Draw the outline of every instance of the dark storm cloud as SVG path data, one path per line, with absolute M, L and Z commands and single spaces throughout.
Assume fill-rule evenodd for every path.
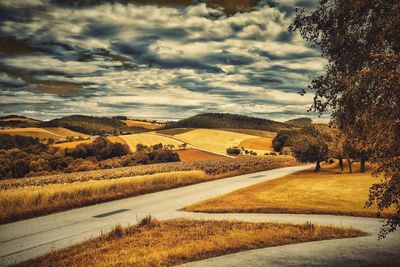
M 295 7 L 312 8 L 316 2 L 288 0 L 260 4 L 257 10 L 224 16 L 220 10 L 210 8 L 203 4 L 180 8 L 139 5 L 101 4 L 74 8 L 69 5 L 45 5 L 40 1 L 8 1 L 0 2 L 0 12 L 11 14 L 3 16 L 0 25 L 0 44 L 7 47 L 0 60 L 0 67 L 8 72 L 16 73 L 11 76 L 0 75 L 0 86 L 9 89 L 1 91 L 0 113 L 11 112 L 11 102 L 16 111 L 41 117 L 78 113 L 110 115 L 114 113 L 147 117 L 185 117 L 198 112 L 215 111 L 250 114 L 280 114 L 302 114 L 312 100 L 310 95 L 302 98 L 296 93 L 321 71 L 323 63 L 317 51 L 308 47 L 297 35 L 291 35 L 286 31 Z M 42 85 L 58 83 L 57 90 L 50 86 L 44 90 L 31 90 L 29 81 L 42 81 Z M 64 84 L 78 84 L 72 95 L 60 93 Z M 28 83 L 21 77 L 30 74 Z

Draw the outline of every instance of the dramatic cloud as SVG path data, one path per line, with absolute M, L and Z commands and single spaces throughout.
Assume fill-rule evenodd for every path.
M 0 37 L 5 48 L 0 60 L 1 114 L 16 113 L 46 118 L 77 113 L 111 115 L 122 114 L 130 116 L 161 118 L 180 118 L 203 112 L 230 112 L 281 120 L 298 116 L 310 115 L 305 112 L 313 100 L 311 95 L 301 96 L 296 93 L 305 87 L 322 70 L 325 63 L 321 58 L 318 51 L 309 47 L 298 35 L 292 35 L 287 32 L 295 7 L 313 8 L 316 1 L 281 1 L 277 4 L 270 1 L 261 1 L 255 10 L 227 16 L 219 9 L 200 4 L 184 7 L 163 7 L 151 5 L 117 4 L 103 4 L 75 7 L 46 4 L 42 1 L 1 1 L 0 14 L 14 14 L 1 17 L 0 23 Z M 25 10 L 30 10 L 28 17 Z

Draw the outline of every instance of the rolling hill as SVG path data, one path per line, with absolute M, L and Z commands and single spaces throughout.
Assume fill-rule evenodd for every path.
M 80 115 L 72 115 L 69 116 L 45 122 L 40 123 L 40 127 L 63 127 L 75 131 L 91 135 L 115 134 L 130 133 L 135 133 L 147 131 L 144 127 L 135 127 L 129 126 L 119 120 L 111 118 L 103 117 L 96 117 Z
M 224 113 L 207 113 L 205 114 L 200 114 L 175 122 L 169 124 L 163 129 L 182 128 L 197 128 L 216 129 L 220 128 L 223 129 L 227 128 L 240 129 L 248 129 L 268 131 L 275 132 L 285 129 L 292 128 L 293 126 L 287 124 L 266 119 L 251 117 L 240 115 Z
M 302 127 L 307 126 L 312 124 L 312 119 L 308 118 L 295 118 L 297 119 L 292 119 L 285 122 L 285 124 L 287 124 L 298 127 Z

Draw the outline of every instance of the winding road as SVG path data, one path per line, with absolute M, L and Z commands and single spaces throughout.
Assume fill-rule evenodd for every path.
M 357 238 L 312 242 L 253 250 L 186 264 L 188 266 L 311 266 L 362 265 L 366 263 L 400 260 L 400 235 L 399 231 L 380 241 L 377 240 L 377 233 L 382 223 L 372 218 L 363 218 L 346 216 L 283 214 L 215 214 L 183 212 L 178 210 L 182 207 L 264 181 L 275 179 L 310 167 L 310 165 L 283 168 L 227 178 L 125 199 L 108 202 L 8 224 L 0 225 L 0 265 L 4 266 L 16 263 L 76 244 L 107 231 L 117 224 L 125 225 L 134 224 L 140 219 L 150 214 L 159 219 L 170 219 L 180 217 L 198 219 L 230 219 L 250 221 L 267 221 L 300 223 L 309 222 L 331 225 L 351 226 L 367 232 L 369 236 Z

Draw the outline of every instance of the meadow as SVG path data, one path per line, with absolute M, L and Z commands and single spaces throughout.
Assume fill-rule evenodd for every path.
M 20 128 L 4 129 L 0 130 L 0 134 L 20 135 L 25 136 L 42 139 L 47 139 L 51 138 L 55 140 L 66 138 L 71 136 L 72 137 L 87 137 L 87 135 L 83 134 L 60 127 L 50 127 L 42 128 L 32 127 L 28 127 L 26 128 Z
M 372 177 L 370 172 L 362 173 L 352 173 L 340 172 L 336 165 L 326 166 L 317 174 L 311 169 L 296 173 L 271 181 L 266 182 L 246 188 L 212 199 L 195 204 L 185 208 L 186 211 L 201 212 L 228 213 L 283 213 L 306 214 L 323 214 L 344 215 L 374 217 L 376 214 L 376 207 L 364 208 L 368 196 L 369 190 L 372 184 L 378 182 L 378 179 Z M 381 216 L 387 216 L 391 211 L 385 211 Z
M 132 177 L 127 177 L 109 180 L 105 180 L 78 182 L 67 184 L 53 184 L 45 186 L 28 186 L 0 191 L 0 207 L 1 211 L 0 218 L 0 223 L 36 216 L 77 207 L 85 206 L 111 200 L 164 190 L 206 181 L 213 179 L 211 176 L 207 176 L 203 171 L 186 171 L 184 172 L 174 172 Z
M 341 228 L 326 226 L 321 226 L 308 223 L 302 225 L 270 223 L 259 223 L 228 221 L 202 221 L 178 219 L 177 220 L 159 221 L 146 217 L 138 225 L 127 227 L 116 226 L 111 232 L 78 245 L 56 252 L 51 253 L 39 258 L 18 265 L 21 266 L 173 266 L 188 262 L 219 256 L 246 250 L 320 240 L 357 237 L 367 235 L 361 231 L 350 228 Z
M 139 133 L 141 134 L 123 135 L 119 136 L 129 147 L 131 151 L 136 151 L 136 146 L 137 144 L 141 144 L 147 146 L 152 146 L 161 143 L 164 145 L 171 145 L 177 148 L 183 143 L 174 139 L 160 135 L 151 133 Z
M 218 160 L 210 160 L 191 162 L 182 162 L 158 164 L 103 170 L 44 176 L 16 179 L 11 179 L 0 181 L 0 207 L 2 211 L 0 215 L 0 223 L 7 222 L 37 216 L 54 212 L 127 197 L 179 187 L 222 178 L 242 173 L 271 169 L 287 166 L 295 165 L 296 161 L 287 157 L 271 157 L 266 158 L 244 157 L 240 159 Z

